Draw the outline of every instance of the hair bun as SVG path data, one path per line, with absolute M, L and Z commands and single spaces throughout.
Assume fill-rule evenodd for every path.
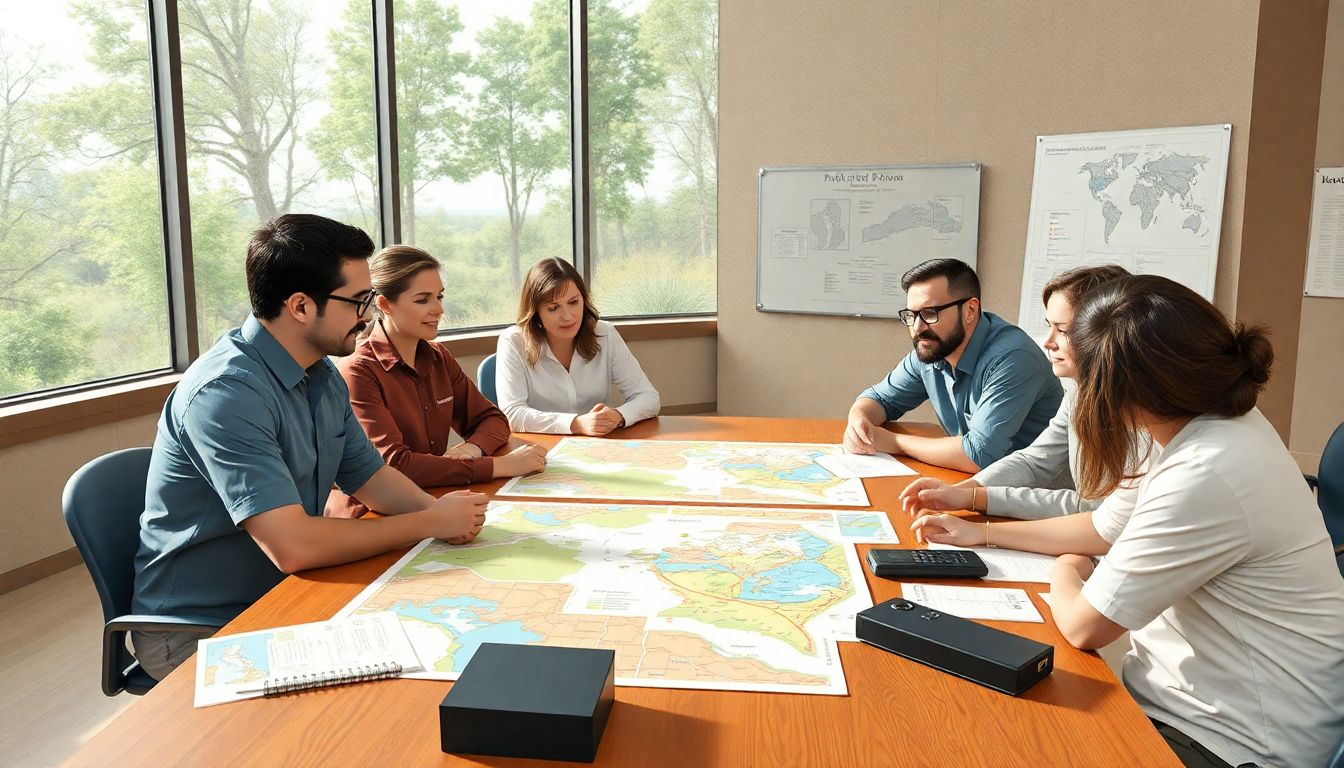
M 1234 341 L 1237 353 L 1242 359 L 1245 369 L 1243 377 L 1251 382 L 1262 386 L 1267 383 L 1270 377 L 1274 355 L 1273 348 L 1268 336 L 1268 329 L 1262 325 L 1247 326 L 1239 322 L 1234 327 Z

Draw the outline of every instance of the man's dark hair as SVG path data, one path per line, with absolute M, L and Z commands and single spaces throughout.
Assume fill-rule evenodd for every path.
M 359 228 L 313 214 L 283 214 L 264 224 L 254 232 L 248 246 L 246 265 L 247 284 L 253 315 L 260 319 L 269 320 L 278 317 L 286 300 L 295 293 L 305 293 L 315 301 L 319 315 L 323 312 L 329 295 L 345 283 L 341 273 L 344 259 L 369 259 L 374 248 L 370 237 Z
M 975 271 L 967 264 L 957 259 L 949 258 L 940 258 L 926 261 L 913 267 L 904 274 L 901 281 L 902 289 L 908 292 L 911 285 L 926 282 L 941 276 L 947 279 L 949 292 L 960 297 L 980 297 L 980 284 Z

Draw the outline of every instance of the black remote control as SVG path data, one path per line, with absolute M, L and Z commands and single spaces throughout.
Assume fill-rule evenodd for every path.
M 988 568 L 975 552 L 959 550 L 886 549 L 870 549 L 867 556 L 868 566 L 874 575 L 881 577 L 927 578 L 982 578 L 988 574 Z

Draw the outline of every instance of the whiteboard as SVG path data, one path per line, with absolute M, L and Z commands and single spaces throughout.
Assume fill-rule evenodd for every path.
M 900 277 L 910 268 L 931 258 L 952 257 L 976 266 L 981 164 L 971 162 L 950 164 L 778 167 L 759 170 L 758 207 L 757 311 L 789 312 L 869 317 L 894 317 L 906 305 Z

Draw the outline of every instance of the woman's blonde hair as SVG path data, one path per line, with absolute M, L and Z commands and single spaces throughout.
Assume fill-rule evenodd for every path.
M 389 302 L 393 302 L 408 289 L 413 278 L 424 270 L 431 269 L 437 272 L 440 267 L 440 262 L 426 251 L 409 245 L 393 245 L 384 248 L 373 256 L 369 261 L 372 289 L 380 296 L 386 297 Z M 383 315 L 374 301 L 374 320 L 381 320 Z M 362 335 L 367 335 L 373 326 L 371 323 Z
M 540 358 L 542 348 L 546 341 L 546 334 L 540 318 L 541 307 L 560 298 L 567 283 L 572 282 L 579 291 L 583 304 L 583 317 L 575 342 L 575 350 L 586 360 L 592 360 L 600 349 L 595 330 L 599 315 L 593 304 L 582 277 L 570 263 L 558 258 L 551 257 L 542 259 L 532 266 L 525 277 L 520 298 L 517 323 L 523 332 L 526 362 L 533 367 Z

